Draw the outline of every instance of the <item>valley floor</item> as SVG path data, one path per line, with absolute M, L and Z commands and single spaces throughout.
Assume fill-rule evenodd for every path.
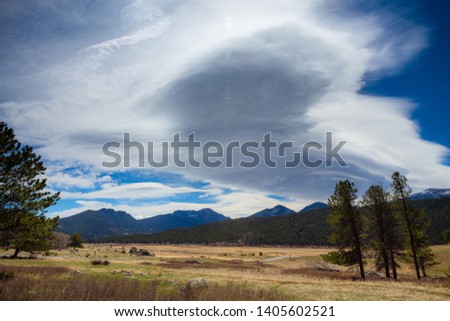
M 86 244 L 85 248 L 75 251 L 69 249 L 57 251 L 52 255 L 31 259 L 0 259 L 0 300 L 450 300 L 450 279 L 445 273 L 450 274 L 450 245 L 434 246 L 433 250 L 441 264 L 429 269 L 430 278 L 417 281 L 411 268 L 405 262 L 399 272 L 399 281 L 387 280 L 373 271 L 373 265 L 369 261 L 366 266 L 369 276 L 365 281 L 360 280 L 356 270 L 324 264 L 320 255 L 330 250 L 323 248 L 264 247 L 228 247 L 185 245 L 100 245 Z M 185 286 L 188 281 L 200 277 L 206 279 L 209 285 L 207 289 L 187 291 Z M 154 257 L 130 255 L 128 250 L 133 246 L 154 253 Z M 11 253 L 0 252 L 1 257 Z M 92 265 L 94 259 L 99 265 Z

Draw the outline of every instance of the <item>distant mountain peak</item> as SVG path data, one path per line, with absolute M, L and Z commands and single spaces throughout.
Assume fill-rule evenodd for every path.
M 196 210 L 177 210 L 171 214 L 168 215 L 176 215 L 183 216 L 185 215 L 190 216 L 194 214 L 199 216 L 204 215 L 222 215 L 213 210 L 209 208 L 202 208 L 204 209 Z
M 255 218 L 256 217 L 275 217 L 288 215 L 295 214 L 295 211 L 292 210 L 284 206 L 279 204 L 272 208 L 267 208 L 256 213 L 250 216 L 251 217 Z
M 419 193 L 414 193 L 416 194 L 411 195 L 411 199 L 432 199 L 450 196 L 450 189 L 429 188 Z
M 123 214 L 132 216 L 130 214 L 124 211 L 121 211 L 115 210 L 111 208 L 102 208 L 102 209 L 95 211 L 97 210 L 89 210 L 92 212 L 99 212 L 101 213 L 114 215 L 115 214 L 123 215 Z
M 324 208 L 326 208 L 328 205 L 322 202 L 315 202 L 309 205 L 304 207 L 300 212 L 302 213 L 317 209 Z

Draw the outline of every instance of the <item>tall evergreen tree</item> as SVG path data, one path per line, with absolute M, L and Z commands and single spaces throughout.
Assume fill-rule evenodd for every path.
M 45 190 L 46 180 L 41 178 L 46 169 L 40 157 L 35 154 L 30 146 L 22 146 L 15 136 L 13 129 L 9 128 L 4 122 L 0 122 L 0 246 L 7 249 L 14 248 L 14 258 L 22 251 L 34 252 L 45 250 L 51 246 L 49 242 L 58 223 L 58 218 L 50 219 L 45 217 L 45 210 L 59 199 L 59 193 L 53 194 Z
M 392 269 L 392 276 L 396 281 L 398 277 L 397 274 L 397 266 L 398 268 L 396 257 L 402 258 L 404 254 L 404 235 L 400 218 L 398 214 L 394 211 L 390 202 L 389 201 L 385 214 L 385 224 L 386 242 L 389 254 L 390 265 Z
M 386 200 L 387 196 L 381 186 L 372 186 L 366 191 L 362 202 L 366 210 L 368 226 L 368 232 L 369 242 L 372 249 L 375 250 L 376 256 L 376 261 L 377 269 L 381 270 L 381 264 L 384 268 L 386 277 L 390 279 L 390 274 L 388 248 L 386 240 L 386 228 L 387 222 L 385 221 L 386 213 L 385 213 L 388 209 L 388 205 Z
M 395 171 L 392 176 L 392 191 L 394 199 L 394 203 L 397 211 L 399 212 L 404 224 L 410 249 L 411 258 L 415 268 L 417 278 L 421 279 L 418 255 L 418 247 L 421 244 L 425 244 L 425 225 L 423 221 L 423 211 L 416 208 L 412 205 L 410 199 L 411 189 L 408 184 L 406 177 Z
M 357 198 L 357 190 L 354 185 L 354 184 L 347 180 L 338 182 L 335 188 L 334 194 L 329 198 L 328 203 L 330 210 L 330 214 L 328 218 L 329 222 L 334 228 L 334 230 L 330 237 L 333 242 L 338 244 L 340 253 L 341 252 L 349 248 L 351 253 L 348 253 L 347 257 L 354 257 L 359 266 L 361 278 L 365 279 L 365 275 L 362 250 L 362 228 L 363 230 L 361 212 L 356 205 L 355 202 Z
M 397 264 L 394 256 L 402 249 L 402 237 L 400 221 L 391 208 L 390 199 L 390 194 L 384 190 L 381 186 L 374 185 L 369 188 L 363 197 L 362 205 L 364 205 L 367 219 L 367 232 L 370 245 L 376 254 L 377 264 L 378 269 L 384 268 L 386 277 L 390 279 L 390 268 L 392 268 L 393 278 L 397 280 Z

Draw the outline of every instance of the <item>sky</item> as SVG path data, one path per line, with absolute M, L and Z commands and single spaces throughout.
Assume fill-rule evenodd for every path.
M 126 211 L 139 219 L 176 210 L 210 208 L 233 218 L 243 217 L 279 204 L 298 210 L 315 201 L 326 201 L 339 180 L 348 179 L 355 183 L 360 195 L 372 184 L 379 184 L 388 189 L 392 172 L 399 171 L 405 175 L 414 191 L 450 187 L 450 136 L 448 130 L 450 91 L 448 59 L 450 52 L 448 38 L 450 5 L 443 1 L 316 1 L 252 1 L 39 1 L 4 1 L 0 3 L 0 119 L 13 128 L 19 141 L 34 147 L 45 163 L 48 190 L 61 192 L 61 200 L 49 210 L 48 215 L 64 217 L 89 209 L 112 208 Z M 261 163 L 253 168 L 238 167 L 239 161 L 249 161 L 248 155 L 232 154 L 233 166 L 206 167 L 176 166 L 174 156 L 187 159 L 187 151 L 169 152 L 169 165 L 161 168 L 146 164 L 140 168 L 137 148 L 132 149 L 130 166 L 125 166 L 123 148 L 114 149 L 122 161 L 114 168 L 103 166 L 114 159 L 103 152 L 104 143 L 117 142 L 123 147 L 125 133 L 129 134 L 130 140 L 144 145 L 146 155 L 148 142 L 154 142 L 154 159 L 162 159 L 161 143 L 172 141 L 177 133 L 185 141 L 190 133 L 202 144 L 213 141 L 225 146 L 231 142 L 262 142 L 269 132 L 275 143 L 291 142 L 294 147 L 271 156 L 276 163 L 274 167 Z M 346 166 L 336 160 L 313 168 L 301 164 L 294 167 L 285 166 L 309 141 L 325 146 L 327 132 L 332 134 L 331 148 L 341 145 L 339 152 Z M 325 160 L 324 149 L 312 148 L 310 160 Z M 262 158 L 264 151 L 251 149 Z M 196 160 L 205 156 L 199 149 Z

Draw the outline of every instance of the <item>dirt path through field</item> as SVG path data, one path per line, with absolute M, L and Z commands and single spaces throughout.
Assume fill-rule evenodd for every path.
M 299 258 L 301 256 L 294 256 L 288 255 L 290 256 L 280 256 L 267 259 L 263 260 L 260 260 L 260 262 L 271 262 L 280 260 L 289 259 Z

